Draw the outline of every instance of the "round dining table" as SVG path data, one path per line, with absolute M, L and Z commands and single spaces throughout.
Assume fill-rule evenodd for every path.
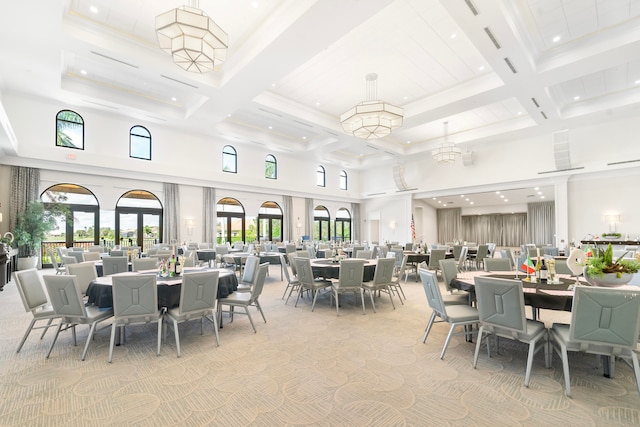
M 112 307 L 113 303 L 112 288 L 112 279 L 113 275 L 110 276 L 100 277 L 90 283 L 87 289 L 86 294 L 88 298 L 88 304 L 96 306 L 100 308 Z M 173 308 L 179 305 L 182 278 L 179 276 L 167 278 L 157 277 L 158 303 L 159 307 Z M 237 278 L 234 272 L 228 269 L 209 269 L 197 268 L 190 271 L 219 271 L 219 280 L 217 297 L 222 298 L 226 297 L 233 292 L 237 290 L 238 283 Z M 157 274 L 154 272 L 141 272 L 139 274 Z M 123 274 L 136 274 L 138 273 L 120 273 Z
M 318 259 L 311 259 L 311 264 L 313 275 L 316 278 L 321 277 L 325 279 L 339 279 L 340 266 L 340 262 L 336 262 L 332 259 Z M 377 263 L 377 259 L 365 259 L 364 262 L 363 282 L 372 281 L 374 276 Z

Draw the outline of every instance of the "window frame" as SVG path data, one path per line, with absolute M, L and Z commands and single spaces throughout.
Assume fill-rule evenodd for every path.
M 222 171 L 229 173 L 237 173 L 237 150 L 233 146 L 229 145 L 224 145 L 222 152 Z M 233 170 L 225 170 L 225 163 L 226 165 L 225 159 L 230 159 L 228 158 L 233 158 Z M 225 151 L 229 149 L 232 151 Z
M 59 111 L 56 115 L 55 138 L 55 146 L 57 147 L 84 150 L 85 130 L 85 123 L 83 117 L 78 113 L 72 110 L 68 109 L 64 109 Z M 60 142 L 59 135 L 60 131 L 59 126 L 61 122 L 69 124 L 78 125 L 81 129 L 82 132 L 81 137 L 81 145 L 82 146 L 78 147 L 73 144 L 73 140 L 71 140 L 71 146 L 62 144 Z M 81 122 L 76 122 L 62 118 L 59 116 L 64 113 L 71 113 L 75 115 Z
M 141 125 L 135 125 L 130 128 L 129 135 L 129 156 L 130 158 L 146 160 L 151 161 L 152 157 L 152 137 L 150 131 L 145 127 Z M 134 156 L 132 153 L 132 136 L 139 138 L 148 138 L 148 158 L 144 157 Z M 146 135 L 134 134 L 134 129 L 138 129 L 136 128 L 142 129 L 148 134 Z
M 319 165 L 316 170 L 316 185 L 319 187 L 326 187 L 326 172 L 325 168 L 321 165 Z M 320 184 L 320 175 L 322 178 L 322 184 Z
M 275 156 L 271 154 L 268 154 L 265 158 L 265 178 L 268 179 L 272 179 L 277 180 L 278 171 L 277 160 Z M 268 176 L 268 169 L 269 165 L 273 165 L 273 172 L 272 176 Z
M 340 175 L 340 180 L 339 189 L 342 190 L 348 190 L 348 176 L 346 171 L 345 170 L 341 170 Z

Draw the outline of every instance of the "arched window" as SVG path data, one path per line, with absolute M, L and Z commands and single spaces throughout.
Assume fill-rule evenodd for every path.
M 351 239 L 351 216 L 349 211 L 345 208 L 341 208 L 336 212 L 335 229 L 335 240 L 350 241 Z
M 41 194 L 40 198 L 46 208 L 52 203 L 63 204 L 66 208 L 66 214 L 56 219 L 57 228 L 48 234 L 42 245 L 42 252 L 46 255 L 48 249 L 60 247 L 83 247 L 87 250 L 90 245 L 98 244 L 99 235 L 100 213 L 98 201 L 94 194 L 83 186 L 67 183 L 61 183 L 49 187 Z
M 269 201 L 262 204 L 259 210 L 258 219 L 258 231 L 259 241 L 282 242 L 282 225 L 283 217 L 282 210 L 278 204 L 271 201 Z
M 222 171 L 232 173 L 237 173 L 237 151 L 231 146 L 227 145 L 223 147 L 222 158 Z
M 327 208 L 321 205 L 314 207 L 314 234 L 313 239 L 319 241 L 325 241 L 330 240 L 331 233 L 330 224 L 330 216 L 329 212 Z
M 316 171 L 316 180 L 317 186 L 326 187 L 326 174 L 325 170 L 323 166 L 318 166 L 317 170 Z
M 277 162 L 276 157 L 270 154 L 266 156 L 265 161 L 265 178 L 272 179 L 277 179 Z
M 84 150 L 84 121 L 78 113 L 70 110 L 60 110 L 56 116 L 56 146 Z
M 338 187 L 342 190 L 347 190 L 348 188 L 347 174 L 346 171 L 342 170 L 340 173 L 340 187 Z
M 152 144 L 150 132 L 144 126 L 135 125 L 130 130 L 130 157 L 140 159 L 151 160 L 151 152 Z
M 135 246 L 140 247 L 144 253 L 155 244 L 160 243 L 162 238 L 163 210 L 161 202 L 153 193 L 143 190 L 131 190 L 121 196 L 116 205 L 115 228 L 116 228 L 115 239 L 116 244 L 123 246 Z
M 232 244 L 236 242 L 245 242 L 245 210 L 238 200 L 231 198 L 223 198 L 218 201 L 216 206 L 217 226 L 217 244 L 222 244 L 228 242 Z

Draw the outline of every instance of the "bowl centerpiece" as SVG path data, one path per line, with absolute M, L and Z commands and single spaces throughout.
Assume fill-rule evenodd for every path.
M 602 249 L 596 245 L 592 257 L 587 259 L 586 265 L 584 269 L 584 276 L 588 283 L 594 286 L 612 287 L 625 285 L 630 281 L 634 273 L 638 272 L 640 268 L 640 263 L 634 259 L 623 259 L 626 255 L 626 253 L 615 260 L 613 258 L 613 250 L 611 244 L 608 244 L 606 249 Z

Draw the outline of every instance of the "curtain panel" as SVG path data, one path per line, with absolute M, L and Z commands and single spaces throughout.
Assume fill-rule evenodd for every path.
M 40 170 L 36 168 L 21 167 L 17 166 L 12 166 L 10 170 L 10 202 L 9 211 L 10 215 L 9 230 L 16 230 L 17 215 L 25 210 L 28 203 L 39 199 Z
M 482 244 L 492 242 L 499 246 L 519 246 L 526 241 L 527 219 L 527 213 L 516 213 L 512 214 L 500 214 L 478 215 L 462 216 L 461 223 L 462 236 L 460 240 Z
M 282 241 L 293 241 L 293 226 L 294 222 L 292 208 L 293 201 L 292 200 L 292 196 L 283 196 L 282 199 L 283 221 L 282 228 Z
M 532 243 L 538 245 L 555 245 L 555 201 L 548 201 L 546 202 L 527 203 L 528 214 L 527 221 L 528 238 L 527 243 Z
M 313 199 L 309 198 L 305 198 L 305 214 L 306 212 L 305 235 L 309 236 L 310 240 L 314 240 L 314 206 Z
M 442 243 L 455 241 L 456 240 L 462 240 L 461 235 L 462 225 L 461 208 L 448 208 L 446 209 L 437 209 L 436 213 L 437 217 L 437 241 Z
M 216 193 L 215 188 L 203 187 L 203 227 L 202 242 L 210 243 L 214 246 L 217 242 L 216 237 Z
M 351 221 L 351 240 L 360 242 L 360 203 L 351 203 L 352 216 Z
M 163 228 L 163 241 L 173 244 L 174 243 L 178 243 L 180 218 L 179 213 L 180 200 L 179 193 L 179 186 L 174 183 L 163 183 L 164 199 Z

